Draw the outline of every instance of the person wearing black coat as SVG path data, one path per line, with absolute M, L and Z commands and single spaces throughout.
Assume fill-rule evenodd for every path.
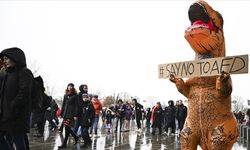
M 171 101 L 168 101 L 168 105 L 170 105 L 164 110 L 166 111 L 165 115 L 166 113 L 166 118 L 167 122 L 165 128 L 165 132 L 168 133 L 168 129 L 170 128 L 171 129 L 171 133 L 174 134 L 175 132 L 175 122 L 176 108 L 175 108 L 173 100 L 169 100 Z
M 177 107 L 176 117 L 178 121 L 178 126 L 180 130 L 180 132 L 183 128 L 185 121 L 185 120 L 187 116 L 187 108 L 184 104 L 183 106 L 182 100 L 179 100 L 179 105 Z
M 46 116 L 47 116 L 46 114 L 47 110 L 50 106 L 50 99 L 48 95 L 43 91 L 42 95 L 41 96 L 42 101 L 40 106 L 39 108 L 35 108 L 35 110 L 33 107 L 32 114 L 33 114 L 32 118 L 34 123 L 37 124 L 37 129 L 36 127 L 37 133 L 34 134 L 35 137 L 42 137 L 44 133 L 44 128 L 46 120 Z
M 37 133 L 33 135 L 36 137 L 42 137 L 44 132 L 45 118 L 45 114 L 48 107 L 50 107 L 49 95 L 45 94 L 45 89 L 43 80 L 41 76 L 40 76 L 33 78 L 33 88 L 32 93 L 33 97 L 32 98 L 32 102 L 36 102 L 32 104 L 32 122 L 37 125 Z
M 51 126 L 50 130 L 53 131 L 56 129 L 58 122 L 57 124 L 57 120 L 56 113 L 58 109 L 58 106 L 54 99 L 50 96 L 48 96 L 49 98 L 50 105 L 47 109 L 45 115 L 45 120 L 48 120 L 50 125 L 51 125 Z
M 151 115 L 152 111 L 151 113 L 151 108 L 149 108 L 151 107 L 147 108 L 146 113 L 146 127 L 149 128 L 150 128 L 150 119 Z
M 92 142 L 90 138 L 89 133 L 88 131 L 90 126 L 91 126 L 92 121 L 95 117 L 95 110 L 93 105 L 88 96 L 89 95 L 85 93 L 85 94 L 82 95 L 82 102 L 80 107 L 81 111 L 81 123 L 82 129 L 81 127 L 82 136 L 84 141 L 84 145 L 83 145 L 80 147 L 86 148 L 90 146 Z
M 80 106 L 81 107 L 83 102 L 82 97 L 83 94 L 88 94 L 88 86 L 85 84 L 83 84 L 79 86 L 79 90 L 80 92 L 78 94 L 79 106 L 77 116 L 78 120 L 77 118 L 74 128 L 74 132 L 77 133 L 80 126 L 82 122 L 81 123 L 82 119 L 82 115 L 81 117 L 82 113 L 81 110 Z
M 134 106 L 135 112 L 135 117 L 137 125 L 138 130 L 136 131 L 141 132 L 141 126 L 142 114 L 144 111 L 143 107 L 139 102 L 138 104 L 137 99 L 133 99 L 132 102 Z
M 249 119 L 247 123 L 248 127 L 250 127 L 250 107 L 247 111 L 247 115 Z
M 77 115 L 79 106 L 78 105 L 78 98 L 77 93 L 74 87 L 74 85 L 73 83 L 69 83 L 65 92 L 65 94 L 63 100 L 62 108 L 61 112 L 62 112 L 61 116 L 63 119 L 63 123 L 65 127 L 65 137 L 63 142 L 61 146 L 57 147 L 60 148 L 66 148 L 67 146 L 67 141 L 70 133 L 73 137 L 74 137 L 75 141 L 74 145 L 76 145 L 78 141 L 78 138 L 74 132 L 71 128 L 74 126 L 74 121 L 78 118 L 76 117 Z
M 31 91 L 32 87 L 33 75 L 31 71 L 26 67 L 26 60 L 24 52 L 20 49 L 15 47 L 13 48 L 5 49 L 0 53 L 0 57 L 4 64 L 5 69 L 5 73 L 0 78 L 2 78 L 0 82 L 0 147 L 4 149 L 9 149 L 13 148 L 13 143 L 17 150 L 28 150 L 29 148 L 28 140 L 27 136 L 27 132 L 29 132 L 29 128 L 31 109 Z M 9 145 L 10 147 L 6 146 Z
M 162 131 L 162 112 L 163 112 L 160 102 L 157 102 L 156 107 L 155 105 L 152 109 L 151 117 L 152 127 L 152 135 L 155 135 L 155 131 L 157 127 L 159 130 L 159 135 L 161 135 Z

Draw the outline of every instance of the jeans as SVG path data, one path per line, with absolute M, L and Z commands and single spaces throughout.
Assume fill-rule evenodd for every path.
M 184 119 L 178 119 L 178 126 L 180 130 L 180 132 L 183 128 L 185 121 Z
M 78 118 L 75 123 L 74 130 L 74 131 L 77 135 L 78 131 L 78 130 L 82 123 L 81 118 Z
M 99 119 L 99 115 L 96 115 L 93 121 L 92 120 L 92 124 L 90 128 L 90 134 L 92 134 L 94 128 L 94 132 L 97 136 L 97 130 Z

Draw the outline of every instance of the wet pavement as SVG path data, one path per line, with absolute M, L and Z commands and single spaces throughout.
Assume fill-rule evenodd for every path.
M 149 149 L 156 150 L 180 150 L 179 137 L 176 135 L 169 136 L 165 135 L 156 135 L 151 135 L 148 129 L 144 128 L 140 135 L 136 130 L 136 126 L 134 121 L 131 121 L 131 126 L 130 131 L 126 132 L 111 133 L 107 133 L 104 126 L 100 121 L 99 128 L 98 137 L 92 137 L 92 147 L 87 149 L 100 150 L 105 150 L 103 149 L 112 150 L 151 150 Z M 31 136 L 35 133 L 32 129 L 29 135 L 30 146 L 31 150 L 57 150 L 59 145 L 61 145 L 63 138 L 63 134 L 57 131 L 46 132 L 45 137 L 39 138 Z M 236 142 L 232 150 L 250 150 L 250 141 L 248 142 L 239 137 L 237 144 Z M 76 145 L 73 145 L 74 141 L 72 137 L 69 139 L 68 146 L 66 149 L 70 150 L 81 149 L 80 146 L 83 141 Z M 198 150 L 202 150 L 199 147 Z

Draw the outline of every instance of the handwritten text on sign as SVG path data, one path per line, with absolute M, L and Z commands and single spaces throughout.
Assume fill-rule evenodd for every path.
M 192 61 L 179 62 L 177 63 L 162 64 L 158 66 L 159 78 L 169 78 L 171 73 L 172 74 L 178 78 L 192 77 L 199 76 L 209 76 L 220 75 L 222 71 L 229 72 L 227 73 L 233 74 L 237 74 L 248 73 L 248 55 L 240 55 L 238 56 L 222 57 Z

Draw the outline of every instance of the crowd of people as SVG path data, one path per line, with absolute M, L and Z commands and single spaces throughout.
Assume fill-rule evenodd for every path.
M 113 123 L 115 126 L 115 133 L 125 131 L 129 131 L 130 127 L 130 120 L 134 118 L 137 124 L 138 132 L 141 132 L 141 124 L 143 119 L 146 118 L 148 127 L 152 124 L 153 129 L 152 134 L 154 134 L 156 128 L 159 128 L 160 134 L 162 125 L 174 129 L 176 128 L 171 122 L 167 116 L 178 114 L 180 109 L 166 109 L 161 107 L 160 102 L 150 110 L 145 111 L 145 108 L 134 99 L 133 98 L 132 103 L 126 102 L 126 103 L 121 99 L 118 100 L 116 104 L 111 105 L 103 109 L 102 104 L 98 98 L 98 95 L 92 95 L 88 93 L 88 87 L 86 84 L 82 84 L 79 88 L 79 92 L 77 92 L 73 83 L 69 83 L 66 88 L 61 108 L 60 109 L 53 98 L 45 93 L 44 83 L 41 76 L 34 78 L 32 72 L 27 68 L 25 55 L 23 51 L 16 47 L 3 50 L 0 54 L 1 61 L 0 62 L 0 117 L 0 144 L 3 149 L 10 150 L 14 149 L 19 150 L 29 150 L 29 142 L 27 134 L 30 130 L 30 127 L 35 127 L 37 133 L 33 135 L 37 137 L 42 137 L 44 132 L 46 122 L 49 122 L 50 130 L 53 131 L 58 129 L 60 132 L 65 131 L 65 134 L 63 144 L 57 148 L 63 148 L 67 147 L 68 139 L 70 135 L 74 138 L 74 144 L 78 143 L 81 136 L 84 142 L 83 147 L 88 147 L 92 143 L 90 136 L 97 136 L 99 117 L 106 123 L 107 133 L 113 132 Z M 62 122 L 60 125 L 58 117 L 62 118 Z M 80 137 L 78 133 L 80 128 Z
M 61 111 L 61 116 L 63 120 L 62 124 L 59 129 L 62 133 L 63 126 L 65 129 L 65 136 L 62 145 L 57 148 L 66 148 L 68 140 L 70 134 L 74 139 L 74 144 L 78 143 L 81 137 L 85 143 L 80 147 L 86 148 L 91 146 L 92 141 L 90 137 L 98 137 L 98 127 L 99 119 L 101 119 L 106 126 L 107 134 L 113 134 L 130 131 L 130 124 L 131 120 L 136 122 L 137 128 L 137 132 L 140 134 L 142 131 L 142 124 L 145 120 L 147 129 L 152 128 L 151 134 L 154 136 L 157 128 L 160 135 L 169 135 L 174 134 L 182 129 L 187 115 L 187 107 L 183 105 L 181 100 L 177 101 L 176 105 L 174 105 L 174 101 L 170 100 L 165 108 L 161 106 L 160 102 L 157 102 L 156 105 L 151 108 L 146 108 L 141 105 L 135 98 L 130 102 L 119 99 L 113 104 L 108 105 L 103 107 L 101 102 L 98 98 L 98 95 L 93 95 L 88 93 L 88 87 L 86 84 L 80 85 L 79 89 L 80 93 L 77 93 L 73 83 L 69 83 L 66 88 Z M 162 134 L 162 128 L 165 131 Z
M 175 102 L 169 99 L 168 106 L 163 107 L 159 101 L 152 107 L 145 107 L 139 103 L 134 97 L 131 101 L 125 101 L 121 99 L 117 99 L 114 104 L 103 106 L 97 95 L 93 95 L 88 92 L 88 87 L 85 83 L 79 86 L 79 93 L 76 89 L 74 83 L 69 83 L 66 87 L 62 102 L 62 106 L 60 108 L 54 99 L 46 94 L 42 77 L 39 76 L 34 78 L 32 73 L 26 66 L 26 60 L 24 52 L 20 49 L 15 47 L 3 50 L 0 54 L 0 94 L 0 144 L 3 149 L 8 150 L 29 150 L 29 142 L 27 134 L 30 130 L 30 126 L 36 129 L 35 137 L 41 137 L 44 135 L 45 123 L 49 121 L 50 130 L 53 131 L 57 130 L 61 132 L 65 131 L 65 133 L 62 144 L 58 147 L 59 149 L 67 147 L 69 136 L 73 136 L 75 146 L 81 138 L 84 144 L 80 146 L 84 148 L 90 147 L 92 141 L 90 137 L 98 137 L 98 125 L 100 118 L 106 126 L 107 134 L 119 134 L 122 132 L 130 132 L 130 122 L 135 120 L 137 127 L 137 131 L 139 135 L 144 128 L 154 136 L 158 132 L 159 135 L 166 135 L 171 136 L 179 133 L 183 128 L 184 123 L 187 116 L 187 108 L 183 103 L 181 99 Z M 240 112 L 235 115 L 239 123 L 243 123 L 245 114 Z M 246 114 L 250 117 L 250 109 Z M 59 116 L 63 119 L 58 119 Z
M 67 148 L 68 139 L 70 135 L 74 138 L 74 145 L 76 145 L 82 137 L 84 143 L 81 147 L 85 148 L 90 146 L 92 143 L 91 137 L 98 137 L 98 127 L 99 119 L 102 120 L 106 127 L 107 134 L 113 133 L 130 132 L 130 124 L 131 120 L 136 122 L 138 134 L 142 133 L 142 125 L 145 121 L 147 131 L 150 131 L 153 136 L 158 128 L 159 135 L 173 135 L 181 130 L 182 130 L 187 114 L 187 107 L 183 105 L 182 100 L 177 101 L 175 105 L 173 100 L 168 101 L 168 106 L 164 107 L 158 102 L 151 108 L 146 108 L 138 102 L 135 98 L 130 102 L 119 99 L 113 104 L 103 107 L 101 102 L 98 98 L 98 95 L 93 95 L 88 93 L 88 87 L 85 83 L 79 86 L 79 92 L 77 92 L 73 83 L 69 83 L 66 88 L 61 110 L 56 103 L 51 97 L 44 94 L 42 100 L 41 107 L 38 107 L 32 111 L 32 125 L 36 124 L 37 134 L 33 136 L 41 137 L 43 136 L 45 121 L 50 122 L 50 130 L 53 131 L 57 128 L 61 133 L 65 128 L 65 135 L 62 144 L 58 148 Z M 58 120 L 59 115 L 62 119 L 61 125 Z
M 151 127 L 153 136 L 158 128 L 160 134 L 162 134 L 162 128 L 166 134 L 169 128 L 172 134 L 177 130 L 181 130 L 183 126 L 187 113 L 187 107 L 183 105 L 181 100 L 175 104 L 172 100 L 168 101 L 169 106 L 163 108 L 159 102 L 151 108 L 144 108 L 135 98 L 130 102 L 119 99 L 113 104 L 103 107 L 101 102 L 98 98 L 98 95 L 93 95 L 88 93 L 88 87 L 86 84 L 82 84 L 79 88 L 79 92 L 77 92 L 73 83 L 69 83 L 66 88 L 61 108 L 59 108 L 55 100 L 50 96 L 45 93 L 44 83 L 41 76 L 34 78 L 32 72 L 27 68 L 25 55 L 23 51 L 16 47 L 3 50 L 0 54 L 1 61 L 0 62 L 0 94 L 0 144 L 3 149 L 10 150 L 14 149 L 19 150 L 29 150 L 29 142 L 27 134 L 30 130 L 30 127 L 34 127 L 36 131 L 35 137 L 42 137 L 44 132 L 45 123 L 49 121 L 50 131 L 58 130 L 60 132 L 66 131 L 62 144 L 58 148 L 67 148 L 68 139 L 70 135 L 74 138 L 74 144 L 78 143 L 81 136 L 84 142 L 84 144 L 80 147 L 89 147 L 92 143 L 90 136 L 98 136 L 98 123 L 100 118 L 106 123 L 107 133 L 115 133 L 128 132 L 130 129 L 130 124 L 131 120 L 135 120 L 137 125 L 137 132 L 141 134 L 143 121 L 146 120 L 147 129 Z M 59 115 L 62 119 L 62 123 L 58 120 Z

